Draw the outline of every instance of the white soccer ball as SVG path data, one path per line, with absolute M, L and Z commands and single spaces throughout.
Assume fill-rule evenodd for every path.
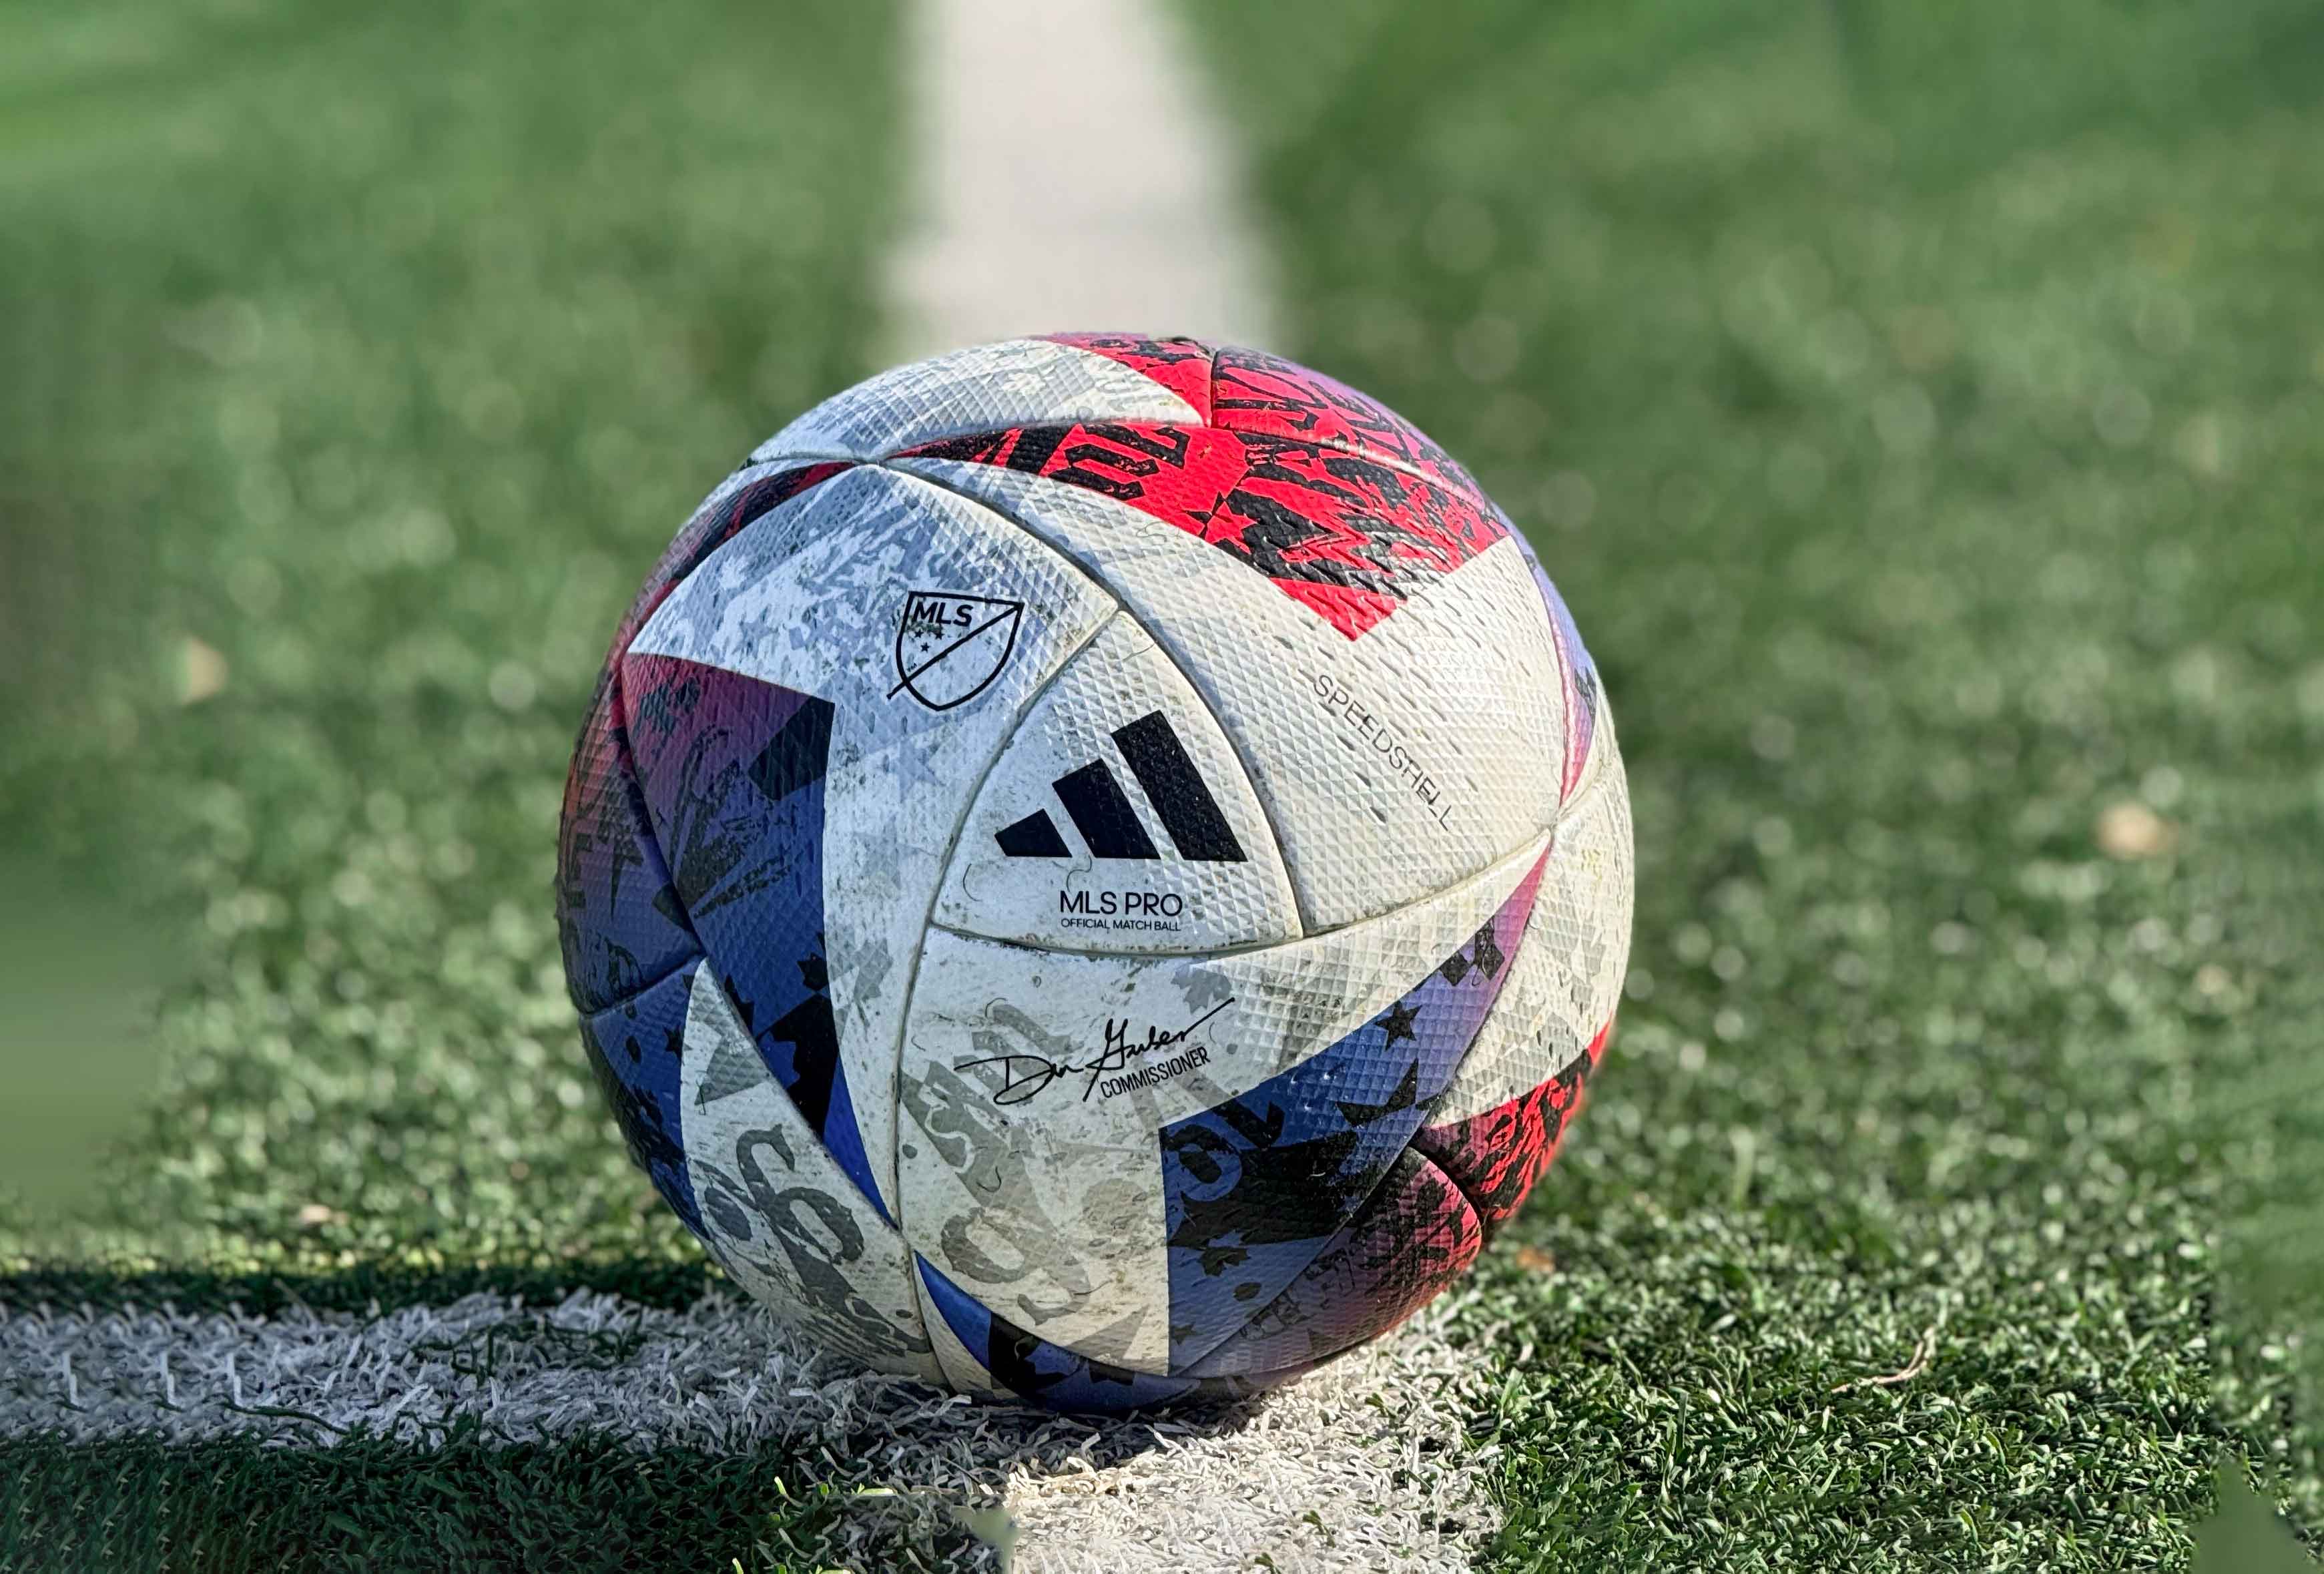
M 751 455 L 684 527 L 620 628 L 579 744 L 566 802 L 559 877 L 565 961 L 589 1053 L 635 1158 L 726 1272 L 822 1348 L 962 1390 L 1092 1410 L 1250 1391 L 1299 1373 L 1392 1327 L 1462 1273 L 1546 1166 L 1609 1028 L 1628 951 L 1631 838 L 1622 765 L 1592 665 L 1558 595 L 1510 523 L 1444 452 L 1380 404 L 1287 361 L 1183 339 L 1072 334 L 969 349 L 884 374 L 810 411 Z

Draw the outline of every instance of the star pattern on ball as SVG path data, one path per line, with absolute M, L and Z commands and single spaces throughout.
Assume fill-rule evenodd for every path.
M 1377 1020 L 1383 1032 L 1383 1048 L 1391 1046 L 1401 1040 L 1416 1041 L 1414 1026 L 1419 1014 L 1417 1008 L 1406 1000 L 1399 1000 Z

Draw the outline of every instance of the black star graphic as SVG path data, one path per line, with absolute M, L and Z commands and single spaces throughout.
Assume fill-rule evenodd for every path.
M 1249 1258 L 1248 1250 L 1240 1246 L 1213 1244 L 1202 1248 L 1200 1262 L 1202 1269 L 1206 1276 L 1216 1277 L 1223 1273 L 1230 1267 L 1242 1265 Z
M 1366 1105 L 1342 1099 L 1333 1102 L 1351 1128 L 1361 1128 L 1396 1112 L 1413 1108 L 1425 1103 L 1418 1097 L 1418 1063 L 1416 1060 L 1408 1065 L 1397 1085 L 1384 1102 L 1377 1105 Z
M 827 968 L 825 958 L 818 954 L 803 959 L 798 962 L 804 986 L 810 991 L 820 993 L 828 989 Z
M 1496 977 L 1508 959 L 1499 949 L 1490 924 L 1480 930 L 1476 936 L 1471 953 L 1475 967 L 1489 977 Z
M 1383 1048 L 1393 1046 L 1399 1039 L 1417 1040 L 1413 1026 L 1417 1015 L 1417 1009 L 1405 1001 L 1399 1001 L 1379 1018 L 1378 1023 L 1384 1032 Z

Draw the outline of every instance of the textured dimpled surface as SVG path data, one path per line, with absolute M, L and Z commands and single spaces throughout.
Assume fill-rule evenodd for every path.
M 1278 357 L 1184 340 L 1084 333 L 984 346 L 883 374 L 806 413 L 759 449 L 688 519 L 619 625 L 568 778 L 558 873 L 564 957 L 586 1051 L 634 1159 L 733 1279 L 818 1346 L 883 1371 L 1074 1411 L 1245 1393 L 1294 1376 L 1393 1327 L 1463 1273 L 1546 1168 L 1607 1040 L 1628 950 L 1630 829 L 1620 758 L 1594 667 L 1545 568 L 1456 461 L 1378 402 Z
M 1137 618 L 1120 614 L 1065 665 L 1024 718 L 988 774 L 966 819 L 936 914 L 938 922 L 965 932 L 1065 949 L 1200 953 L 1287 941 L 1301 932 L 1288 874 L 1240 756 L 1198 695 Z
M 1515 543 L 1505 538 L 1354 637 L 1275 580 L 1192 534 L 1114 498 L 1049 479 L 965 461 L 908 458 L 899 466 L 984 501 L 1103 581 L 1179 664 L 1244 756 L 1280 842 L 1308 932 L 1338 927 L 1435 891 L 1504 856 L 1554 819 L 1561 794 L 1559 769 L 1568 724 L 1560 657 L 1541 594 Z

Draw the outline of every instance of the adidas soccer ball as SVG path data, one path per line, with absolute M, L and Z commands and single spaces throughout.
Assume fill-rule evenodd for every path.
M 820 1348 L 961 1389 L 1090 1411 L 1248 1392 L 1297 1374 L 1396 1325 L 1462 1273 L 1545 1167 L 1607 1034 L 1627 956 L 1632 884 L 1625 778 L 1593 668 L 1558 595 L 1510 523 L 1443 451 L 1378 403 L 1282 359 L 1181 339 L 1074 334 L 968 349 L 880 375 L 807 413 L 750 456 L 684 527 L 620 627 L 577 748 L 565 806 L 558 876 L 565 963 L 588 1053 L 636 1161 L 727 1273 Z

